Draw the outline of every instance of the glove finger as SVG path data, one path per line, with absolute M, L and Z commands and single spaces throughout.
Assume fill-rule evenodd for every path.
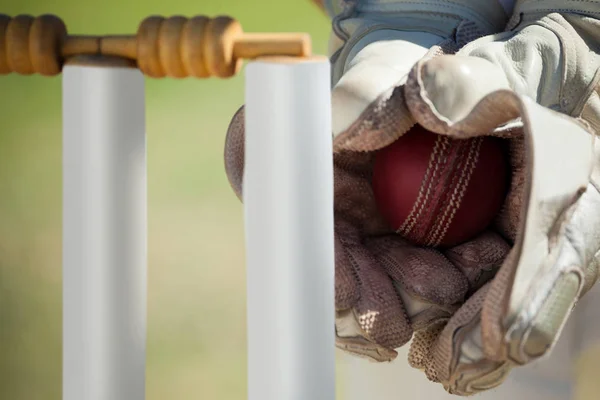
M 461 344 L 465 338 L 463 334 L 478 324 L 483 303 L 490 284 L 486 284 L 465 302 L 465 303 L 448 321 L 431 350 L 430 356 L 427 362 L 426 373 L 429 379 L 439 382 L 447 382 L 450 380 L 453 366 L 457 364 L 457 358 L 462 356 Z M 479 343 L 481 342 L 479 334 Z
M 590 54 L 596 52 L 598 24 L 596 19 L 583 16 L 587 12 L 585 4 L 564 8 L 543 16 L 533 8 L 545 8 L 538 2 L 530 1 L 528 5 L 515 13 L 510 30 L 504 33 L 479 39 L 462 48 L 455 59 L 435 60 L 421 65 L 419 74 L 423 98 L 429 102 L 429 111 L 444 120 L 449 125 L 461 125 L 461 129 L 473 129 L 473 123 L 467 124 L 467 117 L 485 97 L 498 90 L 509 90 L 531 99 L 541 105 L 571 116 L 580 116 L 585 108 L 591 111 L 593 106 L 585 105 L 592 94 L 598 68 L 600 64 L 598 59 L 590 58 Z M 596 125 L 596 112 L 586 113 Z M 511 106 L 502 110 L 496 110 L 497 115 L 506 114 Z M 524 24 L 519 24 L 524 18 L 529 22 Z M 499 125 L 503 120 L 496 120 L 494 124 Z M 534 2 L 540 5 L 529 8 Z M 521 6 L 528 1 L 520 1 Z
M 599 61 L 588 58 L 591 51 L 590 44 L 598 39 L 587 33 L 597 30 L 592 20 L 581 15 L 552 13 L 541 18 L 536 22 L 524 24 L 503 34 L 485 37 L 471 43 L 460 50 L 455 57 L 442 57 L 428 61 L 423 61 L 414 67 L 405 90 L 408 105 L 416 120 L 428 129 L 440 133 L 446 132 L 465 137 L 486 134 L 503 124 L 519 116 L 518 110 L 508 96 L 511 92 L 531 99 L 541 105 L 571 116 L 580 116 L 591 93 Z M 499 98 L 504 104 L 499 108 L 495 108 L 490 98 Z M 597 119 L 592 113 L 586 113 L 596 125 Z M 564 42 L 569 42 L 568 51 L 564 47 Z
M 506 106 L 501 108 L 493 107 L 493 102 L 486 101 L 490 95 L 499 96 L 505 93 L 511 94 L 511 87 L 502 69 L 497 65 L 483 58 L 453 55 L 446 55 L 427 60 L 422 60 L 415 65 L 405 86 L 405 93 L 407 104 L 417 122 L 427 129 L 437 133 L 450 135 L 454 137 L 465 138 L 487 135 L 500 125 L 518 117 L 519 111 L 517 107 Z
M 345 332 L 338 331 L 338 336 L 351 338 L 359 336 L 364 337 L 377 344 L 389 349 L 395 349 L 409 341 L 412 335 L 412 329 L 407 315 L 389 277 L 373 255 L 359 242 L 343 237 L 339 238 L 349 263 L 353 268 L 360 290 L 360 296 L 353 310 L 357 325 L 352 330 L 348 325 L 344 326 Z
M 366 332 L 364 332 L 359 323 L 359 315 L 354 308 L 360 298 L 360 287 L 353 259 L 340 238 L 345 236 L 347 240 L 354 237 L 355 243 L 359 241 L 354 230 L 347 224 L 337 221 L 336 226 L 335 249 L 335 292 L 336 314 L 336 343 L 337 347 L 350 353 L 376 361 L 390 361 L 396 358 L 397 352 L 393 349 L 387 348 L 373 341 Z
M 482 340 L 480 322 L 481 309 L 490 284 L 486 284 L 469 299 L 452 317 L 441 332 L 436 342 L 431 348 L 424 372 L 430 380 L 442 383 L 448 392 L 464 396 L 471 395 L 481 391 L 490 389 L 501 384 L 507 376 L 509 371 L 514 365 L 505 360 L 494 361 L 486 359 L 482 347 Z
M 487 358 L 499 360 L 509 358 L 524 364 L 542 356 L 553 346 L 582 289 L 584 270 L 599 247 L 598 224 L 597 207 L 592 195 L 597 190 L 590 175 L 597 160 L 594 150 L 594 137 L 578 121 L 553 112 L 523 97 L 521 101 L 526 142 L 527 171 L 521 225 L 514 248 L 493 281 L 482 312 L 482 330 Z
M 225 143 L 224 159 L 225 165 L 225 169 L 230 185 L 239 199 L 242 200 L 242 194 L 244 167 L 245 136 L 244 123 L 245 113 L 243 105 L 233 117 L 228 128 Z
M 444 319 L 436 322 L 426 328 L 416 332 L 413 336 L 408 356 L 408 362 L 410 366 L 416 369 L 423 370 L 427 367 L 428 360 L 431 358 L 431 351 L 444 327 L 448 320 Z
M 457 50 L 456 43 L 452 40 L 416 30 L 375 29 L 362 35 L 361 39 L 343 52 L 333 65 L 333 79 L 332 100 L 333 116 L 332 123 L 334 138 L 333 146 L 334 152 L 349 151 L 357 152 L 378 150 L 392 143 L 416 124 L 408 109 L 405 101 L 403 85 L 413 65 L 420 59 L 433 57 L 440 54 L 453 53 Z
M 335 300 L 336 310 L 347 310 L 352 308 L 358 302 L 360 295 L 358 280 L 353 270 L 352 264 L 346 250 L 336 235 L 335 242 Z
M 377 209 L 370 180 L 371 176 L 373 157 L 373 153 L 343 153 L 334 155 L 334 186 L 335 208 L 335 219 L 339 222 L 338 229 L 346 229 L 345 235 L 352 235 L 357 236 L 359 231 L 362 236 L 376 235 L 389 232 L 390 228 Z
M 368 245 L 394 282 L 404 304 L 415 330 L 420 329 L 441 318 L 447 318 L 449 314 L 456 309 L 456 305 L 463 302 L 469 287 L 466 277 L 440 252 L 431 248 L 421 248 L 406 243 L 400 236 L 393 235 L 368 240 Z
M 445 256 L 451 261 L 453 265 L 459 269 L 467 279 L 469 283 L 469 293 L 473 293 L 479 289 L 493 277 L 510 251 L 511 246 L 499 235 L 492 231 L 487 231 L 473 240 L 450 249 L 444 252 Z
M 528 172 L 526 159 L 526 140 L 522 133 L 522 129 L 518 129 L 519 136 L 511 138 L 508 142 L 509 161 L 511 173 L 510 184 L 506 198 L 502 208 L 494 224 L 494 228 L 511 243 L 515 242 L 521 222 L 521 216 L 526 198 L 526 193 L 525 189 L 527 184 Z

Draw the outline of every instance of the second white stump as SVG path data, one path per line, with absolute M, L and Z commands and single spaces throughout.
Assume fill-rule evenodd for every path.
M 247 261 L 248 363 L 248 399 L 254 400 L 334 400 L 335 394 L 334 331 L 333 165 L 332 158 L 330 68 L 328 60 L 303 61 L 258 61 L 248 64 L 246 71 L 246 116 L 245 171 L 243 191 L 245 210 Z

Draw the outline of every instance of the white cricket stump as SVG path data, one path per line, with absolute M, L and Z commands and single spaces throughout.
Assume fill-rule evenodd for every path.
M 333 187 L 331 120 L 330 63 L 323 59 L 283 61 L 274 59 L 251 62 L 246 69 L 246 115 L 245 171 L 243 192 L 246 224 L 248 348 L 248 400 L 334 400 L 335 395 Z
M 66 65 L 63 71 L 63 400 L 144 400 L 145 394 L 147 224 L 146 156 L 144 80 L 140 70 L 125 67 Z

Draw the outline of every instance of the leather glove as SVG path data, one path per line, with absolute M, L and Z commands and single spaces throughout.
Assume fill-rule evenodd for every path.
M 440 382 L 452 393 L 466 395 L 497 386 L 513 367 L 532 362 L 550 351 L 578 299 L 597 282 L 600 268 L 600 115 L 600 1 L 540 0 L 520 0 L 505 33 L 485 37 L 468 44 L 456 54 L 420 60 L 414 68 L 404 88 L 406 103 L 416 121 L 428 129 L 440 134 L 461 138 L 489 135 L 504 136 L 511 144 L 512 186 L 497 225 L 498 232 L 510 242 L 511 248 L 494 279 L 476 292 L 456 311 L 443 328 L 421 333 L 420 342 L 413 341 L 413 365 L 425 370 L 430 379 Z
M 407 343 L 415 332 L 430 332 L 441 329 L 466 298 L 492 276 L 510 250 L 510 244 L 498 232 L 491 229 L 470 242 L 444 252 L 412 246 L 399 237 L 382 219 L 375 206 L 370 183 L 370 172 L 374 152 L 392 143 L 416 124 L 408 110 L 403 88 L 411 68 L 421 58 L 455 51 L 462 45 L 477 37 L 504 29 L 507 18 L 502 7 L 494 1 L 474 2 L 470 0 L 438 1 L 388 1 L 345 2 L 345 8 L 326 0 L 325 7 L 333 18 L 334 35 L 331 41 L 334 86 L 332 95 L 334 136 L 336 268 L 336 325 L 337 345 L 344 350 L 378 361 L 388 361 L 397 357 L 395 349 Z M 225 164 L 230 183 L 240 198 L 242 192 L 244 133 L 243 107 L 234 117 L 230 125 L 225 146 Z M 423 336 L 417 335 L 416 341 L 425 343 Z

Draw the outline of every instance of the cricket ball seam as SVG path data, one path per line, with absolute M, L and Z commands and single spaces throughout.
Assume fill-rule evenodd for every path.
M 438 162 L 437 158 L 433 155 L 437 154 L 440 142 L 438 137 L 434 144 L 434 148 L 430 157 L 427 169 L 426 169 L 422 183 L 416 200 L 412 207 L 411 211 L 404 221 L 402 225 L 398 228 L 397 233 L 403 234 L 407 234 L 412 228 L 412 224 L 416 223 L 416 218 L 414 214 L 421 211 L 419 207 L 421 204 L 422 199 L 424 195 L 428 196 L 429 192 L 429 183 L 430 185 L 429 177 L 435 164 L 436 168 L 437 167 L 436 163 Z M 424 193 L 427 186 L 427 194 Z
M 510 170 L 503 143 L 487 136 L 464 139 L 451 138 L 446 135 L 437 135 L 420 127 L 416 127 L 391 145 L 376 154 L 371 181 L 377 208 L 392 230 L 412 244 L 425 248 L 454 246 L 471 239 L 488 228 L 501 208 L 506 194 Z
M 420 229 L 413 231 L 412 240 L 421 243 L 425 243 L 430 234 L 431 230 L 434 229 L 434 225 L 443 213 L 444 209 L 448 206 L 451 195 L 451 188 L 457 186 L 461 176 L 458 172 L 462 167 L 466 159 L 465 155 L 468 151 L 468 147 L 461 142 L 452 142 L 448 150 L 447 162 L 445 164 L 441 176 L 437 178 L 436 190 L 430 204 L 428 204 L 427 211 L 421 218 L 422 223 L 418 225 Z
M 439 246 L 444 239 L 447 232 L 453 221 L 455 215 L 462 203 L 464 196 L 468 189 L 470 181 L 479 160 L 480 151 L 483 140 L 482 138 L 478 138 L 471 141 L 466 161 L 464 165 L 464 169 L 459 169 L 460 177 L 460 181 L 455 187 L 448 205 L 439 223 L 435 222 L 436 230 L 430 236 L 428 243 L 431 246 Z
M 454 143 L 451 147 L 451 159 L 446 169 L 446 175 L 444 180 L 440 179 L 439 184 L 441 188 L 436 197 L 437 201 L 430 206 L 431 210 L 431 214 L 426 224 L 424 224 L 421 235 L 416 239 L 430 246 L 432 236 L 436 228 L 435 224 L 442 222 L 448 210 L 452 205 L 451 201 L 452 195 L 452 189 L 460 186 L 461 176 L 458 172 L 463 167 L 466 159 L 465 155 L 468 151 L 467 146 L 462 145 L 462 143 Z
M 424 208 L 428 204 L 433 184 L 436 180 L 435 178 L 441 169 L 439 164 L 445 164 L 448 154 L 449 142 L 448 138 L 441 136 L 436 138 L 434 148 L 430 157 L 428 167 L 425 173 L 423 181 L 416 201 L 413 206 L 411 212 L 397 232 L 405 236 L 406 236 L 411 232 L 418 220 Z

